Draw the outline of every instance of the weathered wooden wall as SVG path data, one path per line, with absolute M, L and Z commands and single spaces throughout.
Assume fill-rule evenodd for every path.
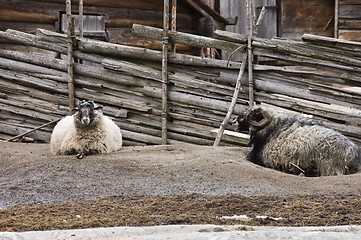
M 247 11 L 245 6 L 245 0 L 230 0 L 226 1 L 220 1 L 220 13 L 222 16 L 229 17 L 237 17 L 238 20 L 236 25 L 234 25 L 226 26 L 226 31 L 227 31 L 240 34 L 246 34 L 247 30 Z M 227 59 L 231 56 L 231 52 L 227 51 L 222 51 L 222 57 L 223 59 Z M 242 58 L 241 54 L 237 53 L 233 55 L 232 59 L 240 61 Z
M 300 39 L 304 33 L 313 34 L 323 36 L 334 37 L 334 22 L 335 0 L 309 0 L 305 1 L 299 0 L 282 0 L 280 8 L 281 12 L 281 27 L 280 36 L 285 38 L 296 39 Z
M 161 43 L 158 41 L 152 41 L 142 38 L 142 39 L 132 36 L 132 31 L 131 26 L 135 23 L 158 27 L 162 27 L 163 17 L 163 2 L 156 0 L 147 1 L 137 0 L 130 1 L 126 0 L 115 1 L 109 0 L 92 0 L 90 1 L 84 1 L 84 14 L 95 14 L 105 16 L 105 22 L 106 34 L 109 42 L 144 47 L 152 49 L 161 49 Z M 0 14 L 0 30 L 13 29 L 30 33 L 35 33 L 37 28 L 57 31 L 56 27 L 60 12 L 65 12 L 65 0 L 53 0 L 49 1 L 37 0 L 25 0 L 23 1 L 11 0 L 1 1 Z M 177 5 L 177 29 L 184 32 L 195 33 L 198 31 L 197 21 L 202 15 L 183 1 L 179 1 Z M 199 49 L 190 48 L 185 45 L 178 45 L 178 52 L 183 52 L 195 54 L 199 54 Z M 2 38 L 0 41 L 0 48 L 5 49 L 21 49 L 21 46 L 14 46 Z M 72 1 L 72 10 L 75 14 L 78 10 L 78 1 Z M 29 51 L 34 51 L 39 50 L 34 48 Z
M 361 2 L 357 0 L 338 0 L 337 10 L 338 14 L 338 22 L 337 24 L 338 28 L 337 35 L 340 39 L 344 39 L 356 41 L 361 41 Z
M 292 39 L 300 39 L 304 33 L 333 37 L 334 25 L 335 0 L 309 0 L 305 1 L 299 0 L 252 0 L 255 8 L 255 19 L 257 19 L 261 8 L 264 6 L 266 7 L 266 12 L 264 20 L 259 31 L 259 37 L 270 38 L 277 36 Z M 247 29 L 247 19 L 246 0 L 233 0 L 229 1 L 223 1 L 220 3 L 221 9 L 220 13 L 225 16 L 238 16 L 238 23 L 234 26 L 227 26 L 227 31 L 238 33 L 245 34 Z

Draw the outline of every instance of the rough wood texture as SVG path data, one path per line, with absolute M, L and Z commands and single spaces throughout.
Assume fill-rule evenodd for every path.
M 67 0 L 66 2 L 67 30 L 67 64 L 68 86 L 69 108 L 69 114 L 71 114 L 75 106 L 75 98 L 74 79 L 74 62 L 73 51 L 73 47 L 75 44 L 75 38 L 74 19 L 71 10 L 71 0 Z
M 311 33 L 317 35 L 333 37 L 334 34 L 332 25 L 329 25 L 329 20 L 334 17 L 335 5 L 335 1 L 323 0 L 311 0 L 305 1 L 283 0 L 282 3 L 282 10 L 281 15 L 282 23 L 281 36 L 285 38 L 298 39 L 305 33 Z
M 125 132 L 124 136 L 127 143 L 135 145 L 142 144 L 160 144 L 160 131 L 149 131 L 153 129 L 160 129 L 160 100 L 144 95 L 143 86 L 160 86 L 161 65 L 158 63 L 147 66 L 137 63 L 142 55 L 131 57 L 133 62 L 113 60 L 107 55 L 99 55 L 75 51 L 74 55 L 83 59 L 91 60 L 98 65 L 92 66 L 74 63 L 76 98 L 89 98 L 105 105 L 105 113 L 113 117 L 118 124 L 124 128 Z M 65 113 L 67 96 L 66 79 L 66 63 L 59 59 L 50 59 L 38 54 L 31 54 L 2 50 L 0 55 L 5 57 L 2 63 L 0 72 L 4 78 L 4 98 L 7 98 L 14 88 L 22 91 L 17 94 L 25 94 L 31 97 L 54 98 L 58 95 L 63 99 L 59 105 L 62 110 L 60 116 Z M 200 97 L 190 105 L 188 101 L 180 104 L 172 103 L 172 110 L 170 114 L 169 133 L 169 143 L 188 142 L 199 144 L 211 144 L 215 135 L 212 131 L 222 119 L 223 113 L 227 107 L 226 102 L 212 102 L 211 106 L 205 109 L 203 105 L 209 105 Z M 226 61 L 221 61 L 214 73 L 202 67 L 198 68 L 198 72 L 193 74 L 186 68 L 195 68 L 190 61 L 196 60 L 202 63 L 199 65 L 207 66 L 202 59 L 184 55 L 180 61 L 185 63 L 180 69 L 171 64 L 172 73 L 177 68 L 171 75 L 170 80 L 173 84 L 180 86 L 183 92 L 187 88 L 195 86 L 199 89 L 199 94 L 207 95 L 207 91 L 212 90 L 221 99 L 228 98 L 224 94 L 232 91 L 232 87 L 228 87 L 206 81 L 199 84 L 195 77 L 202 79 L 208 79 L 210 74 L 214 74 L 222 69 L 226 69 Z M 30 38 L 15 31 L 10 38 L 15 39 L 14 35 L 21 36 L 17 41 L 33 44 L 47 48 L 51 45 L 58 46 L 53 48 L 65 54 L 64 35 L 55 34 L 44 42 L 48 42 L 53 37 L 52 44 L 40 44 L 41 40 L 32 34 Z M 242 140 L 226 136 L 222 144 L 240 144 Z M 142 113 L 152 112 L 152 118 L 157 117 L 151 126 L 149 120 L 140 118 Z M 10 72 L 2 68 L 11 65 L 14 70 Z M 16 80 L 16 84 L 11 85 L 5 82 L 11 80 Z M 208 116 L 209 120 L 202 119 L 202 114 Z M 118 113 L 123 110 L 128 111 L 126 115 Z M 31 91 L 31 87 L 38 87 L 37 91 Z M 18 72 L 24 70 L 27 74 L 22 75 Z M 24 113 L 20 119 L 25 117 L 29 113 Z M 44 137 L 36 139 L 44 142 Z M 37 39 L 34 41 L 29 41 L 25 39 Z M 202 130 L 193 126 L 201 126 Z M 222 103 L 222 108 L 216 105 Z M 182 112 L 189 112 L 184 116 Z M 194 125 L 186 127 L 190 123 Z M 179 129 L 185 129 L 186 133 Z M 197 134 L 200 130 L 203 134 Z M 236 62 L 235 67 L 240 65 Z M 172 122 L 178 121 L 176 125 Z
M 163 11 L 163 1 L 144 1 L 138 0 L 132 1 L 90 0 L 83 3 L 83 16 L 85 20 L 90 15 L 104 16 L 104 26 L 107 36 L 104 31 L 99 32 L 98 36 L 111 42 L 134 46 L 138 46 L 160 50 L 162 45 L 157 41 L 144 39 L 132 36 L 132 25 L 135 23 L 156 27 L 162 27 Z M 41 0 L 31 1 L 11 1 L 1 1 L 0 16 L 0 30 L 13 29 L 30 33 L 34 33 L 37 28 L 43 28 L 51 30 L 62 29 L 59 25 L 64 24 L 60 17 L 65 10 L 65 0 L 57 0 L 45 1 Z M 217 12 L 206 6 L 202 5 L 202 1 L 191 0 L 197 3 L 193 6 L 184 1 L 177 2 L 177 29 L 181 31 L 196 34 L 198 30 L 197 20 L 205 14 L 213 14 L 215 22 L 219 25 L 229 24 Z M 183 46 L 178 46 L 178 52 L 190 54 L 197 54 L 193 48 Z M 10 44 L 0 41 L 0 48 L 5 49 L 15 49 Z M 73 0 L 72 5 L 73 9 L 78 10 L 79 0 Z M 32 52 L 39 49 L 31 49 Z M 84 34 L 89 34 L 86 30 Z M 86 28 L 91 26 L 87 24 Z
M 311 35 L 303 35 L 303 41 L 294 41 L 283 39 L 271 39 L 253 38 L 252 44 L 253 52 L 257 57 L 267 57 L 273 60 L 253 65 L 255 100 L 263 103 L 274 109 L 309 114 L 348 136 L 361 144 L 361 133 L 358 128 L 361 124 L 361 93 L 357 87 L 361 85 L 361 57 L 358 43 Z M 78 50 L 74 51 L 74 56 L 84 63 L 74 63 L 75 99 L 91 99 L 105 106 L 104 110 L 124 131 L 125 143 L 130 145 L 161 144 L 162 95 L 161 66 L 162 53 L 158 51 L 77 38 Z M 201 58 L 182 54 L 169 53 L 168 61 L 169 96 L 168 129 L 168 144 L 175 144 L 183 142 L 212 145 L 216 134 L 213 130 L 219 128 L 230 107 L 241 62 L 232 62 L 227 68 L 227 61 Z M 56 119 L 67 114 L 67 70 L 66 61 L 46 55 L 5 50 L 0 50 L 0 125 L 0 136 L 14 136 Z M 42 30 L 36 35 L 9 30 L 0 33 L 2 37 L 11 42 L 24 44 L 66 54 L 66 36 Z M 231 119 L 248 109 L 248 71 L 241 79 L 242 87 Z M 224 135 L 220 144 L 237 146 L 247 144 L 248 140 Z M 30 135 L 38 141 L 48 141 L 51 130 L 51 125 Z M 228 41 L 239 46 L 242 41 L 233 35 L 223 34 L 231 37 Z M 195 43 L 199 37 L 190 35 Z M 227 131 L 235 128 L 227 124 Z
M 177 43 L 186 44 L 197 47 L 206 47 L 215 48 L 233 51 L 234 50 L 241 46 L 235 43 L 201 36 L 197 36 L 185 33 L 179 32 L 169 32 L 170 41 L 173 43 Z M 162 40 L 162 29 L 157 28 L 135 24 L 133 26 L 133 33 L 137 36 L 147 37 L 148 38 L 158 40 Z
M 338 0 L 335 4 L 335 8 L 337 15 L 335 15 L 335 19 L 336 19 L 335 23 L 336 27 L 335 31 L 338 38 L 354 41 L 361 41 L 361 30 L 360 17 L 361 5 L 360 1 L 346 0 Z
M 168 55 L 169 33 L 169 23 L 170 19 L 169 17 L 170 1 L 168 0 L 164 0 L 164 6 L 163 23 L 162 46 L 162 78 L 161 76 L 162 82 L 162 144 L 165 145 L 168 143 L 168 110 L 169 112 L 168 103 L 168 94 L 169 96 L 168 86 L 169 82 L 168 77 Z

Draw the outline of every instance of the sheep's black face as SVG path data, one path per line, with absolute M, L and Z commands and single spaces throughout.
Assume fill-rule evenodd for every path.
M 94 120 L 95 116 L 95 110 L 101 109 L 104 108 L 100 105 L 95 105 L 93 101 L 87 101 L 83 100 L 83 101 L 79 103 L 77 108 L 75 109 L 77 112 L 75 116 L 83 126 L 88 126 Z
M 264 121 L 265 116 L 264 115 L 264 111 L 259 111 L 258 108 L 261 105 L 254 105 L 256 106 L 251 109 L 248 109 L 247 111 L 240 114 L 233 122 L 234 123 L 235 123 L 237 127 L 236 130 L 238 132 L 243 132 L 248 133 L 250 129 L 250 126 L 254 124 L 251 123 L 258 123 L 262 121 Z M 255 102 L 258 104 L 260 103 Z
M 232 122 L 237 126 L 236 131 L 237 132 L 248 133 L 250 126 L 250 124 L 246 121 L 245 116 L 245 114 L 242 114 L 240 115 Z
M 77 116 L 81 123 L 85 126 L 89 125 L 93 120 L 94 118 L 94 103 L 90 101 L 83 101 L 79 103 L 78 108 Z

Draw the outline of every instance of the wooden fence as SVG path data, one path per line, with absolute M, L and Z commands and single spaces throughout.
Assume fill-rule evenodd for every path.
M 361 85 L 361 44 L 357 43 L 310 35 L 304 35 L 302 41 L 292 41 L 284 39 L 270 39 L 253 38 L 252 47 L 254 56 L 253 73 L 255 100 L 276 109 L 308 114 L 345 134 L 361 144 L 361 113 L 359 109 L 361 97 L 357 87 Z M 104 112 L 113 119 L 122 130 L 126 145 L 161 144 L 162 99 L 162 52 L 154 50 L 108 43 L 84 38 L 77 38 L 73 54 L 77 60 L 74 65 L 75 99 L 91 99 L 105 106 Z M 53 52 L 53 56 L 0 49 L 0 139 L 7 139 L 68 114 L 67 54 L 67 40 L 65 35 L 39 29 L 36 35 L 10 30 L 0 32 L 0 37 L 18 43 L 40 48 Z M 168 56 L 169 101 L 168 128 L 168 140 L 170 144 L 187 143 L 206 145 L 212 145 L 216 136 L 215 129 L 219 128 L 229 109 L 241 63 L 232 61 L 204 58 L 170 52 Z M 177 32 L 170 32 L 171 43 L 188 44 L 195 47 L 211 47 L 231 51 L 238 49 L 246 49 L 248 37 L 216 30 L 213 38 L 204 37 Z M 246 110 L 248 106 L 248 76 L 246 72 L 242 79 L 243 86 L 241 90 L 231 119 Z M 161 40 L 163 30 L 134 24 L 133 29 L 134 34 L 148 38 Z M 30 136 L 36 140 L 47 142 L 54 124 L 32 132 Z M 230 135 L 224 135 L 220 144 L 237 146 L 247 144 L 248 140 Z M 228 124 L 227 129 L 231 131 L 235 127 Z

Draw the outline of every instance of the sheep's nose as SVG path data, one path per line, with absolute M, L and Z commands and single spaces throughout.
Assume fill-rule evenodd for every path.
M 83 117 L 81 121 L 83 125 L 87 126 L 90 122 L 90 118 L 88 117 Z

